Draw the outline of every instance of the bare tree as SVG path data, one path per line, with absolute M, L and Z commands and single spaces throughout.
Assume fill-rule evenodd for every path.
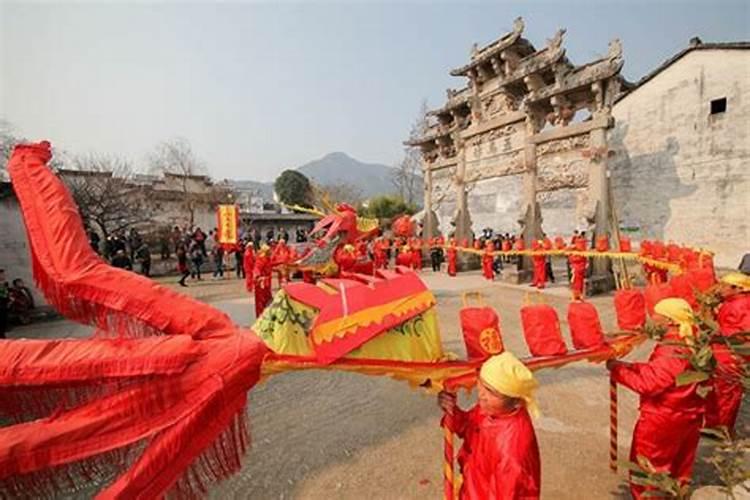
M 0 180 L 5 180 L 7 177 L 7 164 L 16 145 L 27 142 L 27 140 L 16 135 L 16 131 L 11 123 L 5 120 L 0 119 Z M 64 152 L 53 147 L 52 151 L 53 155 L 49 163 L 50 168 L 56 170 L 63 168 L 63 164 L 69 159 L 69 155 Z
M 356 207 L 364 201 L 363 191 L 358 187 L 348 183 L 336 183 L 338 184 L 313 185 L 314 200 L 313 204 L 319 207 L 325 205 L 324 200 L 333 204 L 346 203 L 352 206 Z
M 149 158 L 150 168 L 151 173 L 157 173 L 167 176 L 171 175 L 177 177 L 183 197 L 184 208 L 189 215 L 190 226 L 194 225 L 196 206 L 204 198 L 202 194 L 191 188 L 191 182 L 197 177 L 207 177 L 207 170 L 204 163 L 195 155 L 188 141 L 182 137 L 159 144 Z
M 407 204 L 415 204 L 421 191 L 422 165 L 420 148 L 412 146 L 407 146 L 404 150 L 404 157 L 395 167 L 391 180 L 398 193 Z M 409 139 L 416 139 L 425 135 L 429 126 L 427 115 L 428 110 L 427 103 L 423 99 L 417 119 L 413 124 L 410 131 Z
M 4 120 L 0 120 L 0 180 L 6 179 L 7 175 L 7 163 L 16 144 L 22 142 L 20 138 L 16 137 L 13 128 L 10 123 Z
M 129 164 L 124 160 L 115 156 L 97 155 L 76 156 L 72 161 L 73 169 L 59 169 L 58 173 L 63 181 L 68 187 L 79 208 L 84 223 L 101 234 L 104 238 L 131 227 L 149 222 L 146 194 L 143 188 L 132 182 L 133 173 Z

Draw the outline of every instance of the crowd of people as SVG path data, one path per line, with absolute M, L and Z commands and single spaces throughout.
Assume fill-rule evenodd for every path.
M 0 339 L 4 339 L 11 320 L 20 324 L 28 324 L 31 320 L 31 315 L 35 307 L 35 301 L 32 293 L 21 278 L 15 278 L 10 284 L 6 281 L 5 270 L 0 268 Z
M 279 241 L 289 242 L 291 236 L 285 227 L 267 229 L 263 235 L 257 228 L 252 228 L 242 234 L 240 240 L 236 245 L 230 246 L 218 243 L 218 232 L 216 227 L 206 233 L 199 227 L 175 227 L 161 232 L 156 239 L 161 260 L 169 260 L 174 253 L 177 261 L 177 268 L 181 276 L 179 284 L 185 287 L 188 278 L 202 281 L 205 267 L 211 267 L 213 279 L 223 279 L 227 268 L 233 268 L 237 278 L 245 278 L 243 259 L 245 247 L 251 244 L 257 252 L 263 244 L 273 246 Z M 152 258 L 152 247 L 136 228 L 132 228 L 128 231 L 120 230 L 109 236 L 103 242 L 97 231 L 88 230 L 89 241 L 94 251 L 105 259 L 114 267 L 138 272 L 147 277 L 151 276 Z M 308 231 L 298 226 L 294 232 L 294 242 L 303 243 L 308 240 Z

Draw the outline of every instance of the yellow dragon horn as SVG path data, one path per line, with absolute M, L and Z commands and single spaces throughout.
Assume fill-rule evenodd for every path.
M 299 212 L 308 213 L 322 218 L 326 216 L 324 212 L 316 208 L 310 208 L 302 207 L 298 205 L 293 205 L 281 204 L 291 210 L 297 211 Z

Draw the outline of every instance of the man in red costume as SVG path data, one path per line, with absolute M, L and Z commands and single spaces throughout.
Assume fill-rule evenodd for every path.
M 443 392 L 439 395 L 439 404 L 446 414 L 442 423 L 464 440 L 458 456 L 458 460 L 463 478 L 459 495 L 460 500 L 509 499 L 539 499 L 541 469 L 538 445 L 529 413 L 535 417 L 538 411 L 532 395 L 538 384 L 531 372 L 509 351 L 489 358 L 482 366 L 478 384 L 478 404 L 469 411 L 463 411 L 457 406 L 454 394 Z
M 289 277 L 287 265 L 290 261 L 290 249 L 283 238 L 279 238 L 271 253 L 271 260 L 272 266 L 276 268 L 276 270 L 279 287 L 281 287 L 284 283 L 289 281 Z
M 487 240 L 485 244 L 485 248 L 482 257 L 482 269 L 484 278 L 493 282 L 494 278 L 493 262 L 494 258 L 493 254 L 494 250 L 494 245 L 491 240 Z
M 533 281 L 531 285 L 544 290 L 547 277 L 546 276 L 546 255 L 535 255 L 532 257 L 533 269 Z M 543 248 L 543 244 L 542 240 L 535 240 L 532 244 L 532 250 L 537 251 L 541 251 Z
M 271 288 L 272 284 L 272 266 L 270 252 L 270 248 L 264 244 L 260 248 L 256 257 L 253 271 L 254 277 L 255 306 L 256 318 L 260 317 L 267 305 L 271 302 L 272 296 Z
M 339 272 L 352 272 L 356 264 L 357 260 L 356 250 L 354 246 L 350 244 L 346 244 L 336 249 L 334 253 L 334 260 L 339 268 Z
M 418 238 L 414 238 L 412 242 L 411 248 L 412 256 L 412 268 L 415 270 L 422 270 L 422 241 Z
M 570 286 L 573 300 L 578 300 L 583 298 L 586 271 L 587 267 L 587 259 L 585 256 L 571 255 L 568 259 L 571 271 Z M 580 251 L 585 251 L 586 247 L 586 240 L 575 235 L 573 250 Z
M 254 268 L 255 258 L 254 245 L 251 240 L 245 247 L 242 264 L 243 266 L 245 277 L 245 284 L 247 292 L 252 292 L 254 287 Z
M 457 252 L 456 242 L 455 238 L 451 238 L 449 246 L 446 251 L 448 263 L 447 267 L 447 271 L 449 276 L 456 276 L 457 268 Z
M 412 268 L 413 259 L 410 247 L 407 243 L 404 243 L 399 252 L 396 258 L 396 265 Z
M 741 381 L 742 369 L 748 360 L 740 358 L 725 345 L 721 343 L 717 343 L 712 346 L 714 358 L 718 361 L 716 371 L 712 380 L 713 390 L 708 394 L 705 427 L 712 428 L 725 427 L 733 435 L 735 425 L 744 393 Z M 720 335 L 728 337 L 744 332 L 750 331 L 750 276 L 740 273 L 732 273 L 722 278 L 724 300 L 718 309 L 717 316 Z
M 637 462 L 638 455 L 647 458 L 658 472 L 665 472 L 683 483 L 690 480 L 694 459 L 696 454 L 705 407 L 705 400 L 697 393 L 698 383 L 676 386 L 676 378 L 682 373 L 691 369 L 687 346 L 694 334 L 692 309 L 684 299 L 668 298 L 661 301 L 654 307 L 659 320 L 666 320 L 668 327 L 664 340 L 670 342 L 656 345 L 647 363 L 630 363 L 609 359 L 607 366 L 614 380 L 640 395 L 640 414 L 633 433 L 630 457 L 631 462 Z M 644 487 L 631 482 L 631 492 L 635 500 L 644 497 Z
M 376 269 L 387 269 L 387 256 L 384 238 L 380 238 L 375 241 L 373 249 L 374 263 Z

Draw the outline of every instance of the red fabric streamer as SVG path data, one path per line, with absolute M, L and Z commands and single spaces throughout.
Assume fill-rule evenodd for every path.
M 48 494 L 60 489 L 88 483 L 103 470 L 123 474 L 100 492 L 99 498 L 157 498 L 174 489 L 188 496 L 202 493 L 208 481 L 219 479 L 236 470 L 248 442 L 244 429 L 246 393 L 259 379 L 261 363 L 268 349 L 252 332 L 235 327 L 228 316 L 207 305 L 164 288 L 143 277 L 111 267 L 93 253 L 85 235 L 79 213 L 63 184 L 45 165 L 51 156 L 49 143 L 17 146 L 7 167 L 20 204 L 29 239 L 35 280 L 49 301 L 67 317 L 97 326 L 99 336 L 110 335 L 118 339 L 60 340 L 41 341 L 11 340 L 0 342 L 0 386 L 4 411 L 16 424 L 0 428 L 0 491 Z

